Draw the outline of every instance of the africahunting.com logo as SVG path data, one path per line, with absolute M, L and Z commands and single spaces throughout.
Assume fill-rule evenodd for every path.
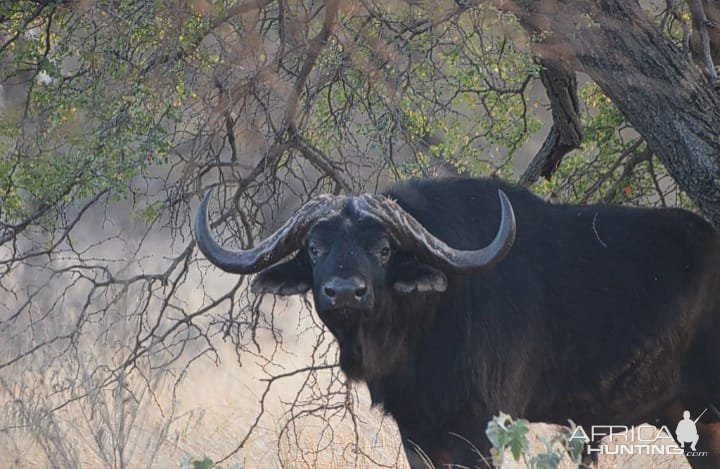
M 571 444 L 575 440 L 581 440 L 585 443 L 599 442 L 595 444 L 586 444 L 587 455 L 596 454 L 609 454 L 613 455 L 624 454 L 630 455 L 639 454 L 653 455 L 672 454 L 691 456 L 707 456 L 708 452 L 696 451 L 699 435 L 697 431 L 696 424 L 707 409 L 693 420 L 689 411 L 685 411 L 675 430 L 676 439 L 673 439 L 672 434 L 667 426 L 657 427 L 645 424 L 635 427 L 630 427 L 618 425 L 606 425 L 592 426 L 589 433 L 581 426 L 576 426 L 570 437 Z M 613 442 L 604 443 L 600 442 L 603 437 L 609 437 Z M 690 449 L 685 449 L 688 444 Z

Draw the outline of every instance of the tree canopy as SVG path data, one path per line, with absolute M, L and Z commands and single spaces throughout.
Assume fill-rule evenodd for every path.
M 716 64 L 720 58 L 720 4 L 715 0 L 540 0 L 375 1 L 212 0 L 30 0 L 1 2 L 0 11 L 0 332 L 4 346 L 0 351 L 1 429 L 59 427 L 58 413 L 73 405 L 88 413 L 102 393 L 137 410 L 163 386 L 173 389 L 204 358 L 220 359 L 220 345 L 231 344 L 239 360 L 260 362 L 266 385 L 300 377 L 295 397 L 288 405 L 279 433 L 290 439 L 295 423 L 311 415 L 354 419 L 356 397 L 336 366 L 332 343 L 306 309 L 290 326 L 268 298 L 256 298 L 247 291 L 247 279 L 218 276 L 195 248 L 190 229 L 192 212 L 204 192 L 214 187 L 218 207 L 213 219 L 227 245 L 249 246 L 309 198 L 320 193 L 374 192 L 391 181 L 416 176 L 470 175 L 502 177 L 528 186 L 540 195 L 565 202 L 673 206 L 692 208 L 720 226 L 720 102 Z M 87 417 L 100 453 L 128 462 L 127 441 L 111 443 L 112 419 Z M 250 404 L 257 417 L 232 447 L 219 448 L 216 459 L 238 453 L 263 423 L 265 392 Z M 299 335 L 308 339 L 307 360 L 282 370 L 272 362 L 287 351 L 287 340 Z M 65 453 L 71 466 L 75 455 L 58 439 L 35 437 L 48 455 Z

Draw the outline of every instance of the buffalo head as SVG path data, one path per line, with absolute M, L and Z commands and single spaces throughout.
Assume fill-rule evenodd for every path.
M 296 212 L 282 227 L 251 249 L 232 251 L 220 246 L 211 235 L 207 222 L 207 208 L 211 193 L 206 194 L 197 212 L 194 229 L 198 247 L 212 263 L 227 272 L 239 274 L 258 273 L 251 286 L 253 292 L 286 295 L 304 293 L 312 289 L 317 313 L 339 342 L 341 368 L 352 378 L 368 379 L 368 367 L 363 365 L 371 353 L 378 355 L 374 361 L 391 360 L 390 343 L 397 340 L 389 331 L 387 315 L 410 295 L 446 291 L 448 273 L 470 273 L 489 269 L 507 255 L 515 240 L 515 220 L 512 207 L 506 195 L 500 190 L 501 222 L 494 240 L 486 247 L 468 251 L 454 249 L 436 237 L 394 201 L 383 196 L 366 194 L 355 197 L 324 195 L 312 199 Z M 287 261 L 276 263 L 291 254 Z

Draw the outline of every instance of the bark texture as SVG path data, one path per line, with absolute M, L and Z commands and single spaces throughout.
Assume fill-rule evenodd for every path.
M 720 227 L 720 97 L 703 73 L 688 56 L 666 39 L 644 14 L 635 0 L 554 0 L 539 2 L 524 0 L 511 2 L 499 1 L 497 5 L 516 14 L 531 34 L 542 33 L 536 44 L 536 53 L 545 58 L 566 60 L 577 69 L 588 74 L 612 100 L 664 164 L 673 177 L 711 222 Z
M 539 60 L 542 67 L 540 76 L 550 103 L 553 120 L 553 124 L 541 148 L 530 163 L 520 179 L 520 185 L 530 186 L 541 177 L 549 179 L 558 167 L 566 154 L 580 146 L 582 139 L 582 128 L 579 112 L 579 104 L 577 94 L 577 80 L 575 72 L 562 61 L 548 58 L 544 58 Z

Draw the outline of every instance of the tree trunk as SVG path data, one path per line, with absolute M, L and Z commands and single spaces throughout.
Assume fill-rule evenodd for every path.
M 720 97 L 690 58 L 666 39 L 643 13 L 635 0 L 557 0 L 538 2 L 523 0 L 514 2 L 497 2 L 501 8 L 513 11 L 530 33 L 544 32 L 535 49 L 539 55 L 550 58 L 559 56 L 564 59 L 574 61 L 577 69 L 586 72 L 611 99 L 637 131 L 644 137 L 649 147 L 662 161 L 674 179 L 712 223 L 720 227 Z

